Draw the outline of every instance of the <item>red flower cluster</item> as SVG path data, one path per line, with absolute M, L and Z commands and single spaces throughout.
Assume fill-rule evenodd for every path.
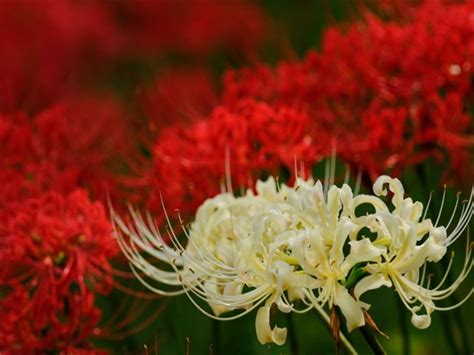
M 266 18 L 258 7 L 244 1 L 222 4 L 212 1 L 154 1 L 142 0 L 110 2 L 65 0 L 4 0 L 0 7 L 0 149 L 0 334 L 0 351 L 25 352 L 69 351 L 87 348 L 87 338 L 95 332 L 101 313 L 94 303 L 96 292 L 108 292 L 113 281 L 109 261 L 116 251 L 115 243 L 111 237 L 111 227 L 102 202 L 107 198 L 133 200 L 143 184 L 135 178 L 142 167 L 139 154 L 140 132 L 122 106 L 113 98 L 79 94 L 92 84 L 99 89 L 110 84 L 101 82 L 117 67 L 131 59 L 140 65 L 152 62 L 167 53 L 180 56 L 192 54 L 204 55 L 219 48 L 246 54 L 266 37 Z M 189 107 L 199 105 L 203 115 L 210 113 L 216 99 L 212 83 L 204 73 L 196 71 L 194 80 L 172 83 L 164 75 L 156 89 L 147 90 L 143 97 L 145 112 L 154 115 L 169 112 L 169 119 L 190 114 L 185 106 L 179 112 L 170 101 L 180 87 L 184 103 L 191 84 L 203 94 L 198 100 L 189 103 Z M 155 126 L 159 128 L 165 124 L 157 120 Z M 102 201 L 93 203 L 89 196 Z
M 110 267 L 109 259 L 116 254 L 116 245 L 112 237 L 111 225 L 101 202 L 91 202 L 87 193 L 77 187 L 86 187 L 97 196 L 105 197 L 105 187 L 114 185 L 111 172 L 107 170 L 107 162 L 120 155 L 121 151 L 117 144 L 124 144 L 123 130 L 116 125 L 124 119 L 119 106 L 111 100 L 102 101 L 83 98 L 65 101 L 32 117 L 24 113 L 0 115 L 0 236 L 0 351 L 7 350 L 27 352 L 42 352 L 58 349 L 70 351 L 76 347 L 87 347 L 87 338 L 94 332 L 100 317 L 100 311 L 94 304 L 95 292 L 108 292 L 111 286 L 110 277 L 103 277 Z
M 128 115 L 120 103 L 109 97 L 76 97 L 65 100 L 42 112 L 35 117 L 36 135 L 40 142 L 43 161 L 47 162 L 64 171 L 68 171 L 75 179 L 73 186 L 80 186 L 86 188 L 94 196 L 104 201 L 107 193 L 113 197 L 118 194 L 117 187 L 124 182 L 122 169 L 134 156 L 134 137 L 128 125 Z
M 236 187 L 245 186 L 252 187 L 255 179 L 267 174 L 280 174 L 284 168 L 289 175 L 294 169 L 295 161 L 310 167 L 326 149 L 329 144 L 322 141 L 312 142 L 314 134 L 308 115 L 289 107 L 282 106 L 276 109 L 265 103 L 247 99 L 238 102 L 231 108 L 221 106 L 216 108 L 208 120 L 200 120 L 189 126 L 173 126 L 164 131 L 160 136 L 154 148 L 154 169 L 151 179 L 152 190 L 149 205 L 151 210 L 161 211 L 160 191 L 169 210 L 180 209 L 181 212 L 192 212 L 206 199 L 218 193 L 226 176 L 226 160 L 228 160 L 232 182 Z
M 103 69 L 125 58 L 145 55 L 156 55 L 164 52 L 193 53 L 203 54 L 220 47 L 246 52 L 262 41 L 265 35 L 265 16 L 256 6 L 242 2 L 234 2 L 230 5 L 208 0 L 188 1 L 164 1 L 130 0 L 115 2 L 104 1 L 46 0 L 3 0 L 0 9 L 0 47 L 2 51 L 0 58 L 0 111 L 19 109 L 33 111 L 44 108 L 76 87 L 94 78 L 99 68 Z
M 430 156 L 441 158 L 444 153 L 448 154 L 454 168 L 459 172 L 466 166 L 469 148 L 473 143 L 473 136 L 469 133 L 472 117 L 469 113 L 473 97 L 474 35 L 474 3 L 447 6 L 437 2 L 428 2 L 416 10 L 413 20 L 407 24 L 384 22 L 368 14 L 365 22 L 352 24 L 344 31 L 334 28 L 325 32 L 320 53 L 310 52 L 302 62 L 291 63 L 281 62 L 274 71 L 267 66 L 228 72 L 224 78 L 223 103 L 230 107 L 242 98 L 251 97 L 265 101 L 274 106 L 287 105 L 301 109 L 308 114 L 318 127 L 316 141 L 327 135 L 335 137 L 339 154 L 350 163 L 374 176 L 391 169 L 393 174 L 398 174 L 403 168 L 421 161 Z
M 367 13 L 364 23 L 351 24 L 345 31 L 333 28 L 325 32 L 320 52 L 310 52 L 301 62 L 280 62 L 275 70 L 265 65 L 229 71 L 224 75 L 221 105 L 206 119 L 185 127 L 179 124 L 158 135 L 153 151 L 154 165 L 151 180 L 152 189 L 148 207 L 157 211 L 161 210 L 160 191 L 169 210 L 194 211 L 202 201 L 218 192 L 226 174 L 226 157 L 229 162 L 234 186 L 252 186 L 253 181 L 270 173 L 278 175 L 284 170 L 292 172 L 295 160 L 309 166 L 337 148 L 337 154 L 354 168 L 373 178 L 387 171 L 396 175 L 408 166 L 420 163 L 429 157 L 440 159 L 447 153 L 455 170 L 459 172 L 465 167 L 473 138 L 469 131 L 472 120 L 469 111 L 473 96 L 474 34 L 474 4 L 446 5 L 436 2 L 428 2 L 416 10 L 413 20 L 407 23 L 384 22 Z
M 244 1 L 223 4 L 211 0 L 183 1 L 124 0 L 119 2 L 35 0 L 4 0 L 0 8 L 0 153 L 0 353 L 7 351 L 28 353 L 55 351 L 77 352 L 88 348 L 87 338 L 96 332 L 101 313 L 94 303 L 96 292 L 108 292 L 113 282 L 112 275 L 126 275 L 110 269 L 110 259 L 117 252 L 103 203 L 106 198 L 133 200 L 141 183 L 134 178 L 142 167 L 138 152 L 141 130 L 114 98 L 81 94 L 94 86 L 94 90 L 115 84 L 106 82 L 109 73 L 131 61 L 137 61 L 137 66 L 153 65 L 167 53 L 184 57 L 190 54 L 202 56 L 218 49 L 246 54 L 265 38 L 266 18 L 258 7 Z M 171 76 L 160 76 L 155 89 L 149 89 L 143 96 L 144 113 L 151 116 L 163 116 L 166 111 L 170 121 L 180 116 L 196 115 L 183 104 L 190 96 L 181 87 L 180 79 L 173 84 Z M 203 71 L 195 71 L 194 90 L 203 94 L 187 106 L 202 109 L 202 115 L 209 114 L 216 100 L 213 84 Z M 158 129 L 167 124 L 159 119 L 155 124 Z M 117 329 L 125 327 L 127 322 L 121 321 Z M 122 286 L 122 290 L 139 293 Z M 178 99 L 174 90 L 181 89 Z
M 46 192 L 34 197 L 3 203 L 0 212 L 0 285 L 3 295 L 0 301 L 0 348 L 26 352 L 60 349 L 69 350 L 74 347 L 82 347 L 87 345 L 86 340 L 93 332 L 99 319 L 100 312 L 94 305 L 94 291 L 105 292 L 111 286 L 99 279 L 101 270 L 107 269 L 110 259 L 116 252 L 116 245 L 111 236 L 111 227 L 102 204 L 91 202 L 84 191 L 78 190 L 66 195 L 54 192 Z
M 125 114 L 119 103 L 109 98 L 76 97 L 72 99 L 67 99 L 31 117 L 24 113 L 0 114 L 0 149 L 3 153 L 0 157 L 0 167 L 5 177 L 7 171 L 14 171 L 22 176 L 21 183 L 17 180 L 6 179 L 5 184 L 16 186 L 17 191 L 23 183 L 31 187 L 28 191 L 31 195 L 35 186 L 40 191 L 51 189 L 62 192 L 68 192 L 79 186 L 86 188 L 95 196 L 104 200 L 107 192 L 114 195 L 114 190 L 119 182 L 114 166 L 119 161 L 132 156 L 132 147 Z M 6 190 L 13 192 L 11 188 Z
M 385 22 L 367 13 L 364 21 L 325 31 L 320 52 L 311 52 L 300 62 L 281 61 L 274 69 L 266 65 L 225 72 L 221 98 L 210 75 L 203 68 L 202 57 L 219 49 L 246 54 L 266 37 L 266 19 L 258 7 L 242 0 L 225 3 L 209 0 L 126 0 L 115 2 L 63 0 L 3 0 L 0 7 L 0 225 L 0 352 L 46 352 L 60 349 L 69 352 L 89 350 L 88 337 L 97 333 L 100 311 L 95 305 L 96 293 L 109 293 L 114 276 L 130 276 L 126 272 L 111 269 L 110 259 L 117 253 L 104 203 L 107 196 L 137 202 L 136 195 L 149 188 L 150 197 L 139 196 L 153 212 L 162 212 L 160 193 L 169 212 L 192 213 L 206 199 L 218 193 L 222 187 L 252 187 L 255 180 L 270 174 L 294 180 L 294 169 L 310 171 L 314 164 L 337 149 L 337 154 L 355 169 L 373 177 L 387 171 L 396 175 L 405 168 L 431 157 L 441 160 L 446 155 L 459 174 L 466 165 L 474 140 L 472 131 L 474 43 L 474 3 L 458 4 L 426 0 L 422 6 L 408 6 L 410 12 L 401 20 Z M 161 71 L 137 96 L 138 110 L 133 116 L 114 98 L 78 94 L 93 83 L 95 89 L 116 85 L 99 81 L 121 66 L 133 65 L 137 61 L 138 70 L 160 67 Z M 165 53 L 180 57 L 181 69 L 167 69 Z M 404 5 L 397 0 L 380 3 L 395 14 Z M 154 161 L 149 173 L 143 171 L 149 150 Z M 116 282 L 115 286 L 133 295 L 142 293 Z M 144 145 L 143 135 L 153 137 L 152 147 Z M 122 330 L 127 322 L 119 322 L 117 329 Z

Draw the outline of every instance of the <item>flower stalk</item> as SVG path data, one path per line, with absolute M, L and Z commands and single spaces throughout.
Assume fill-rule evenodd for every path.
M 373 351 L 374 355 L 385 355 L 387 354 L 380 343 L 375 336 L 370 328 L 366 325 L 367 326 L 360 327 L 359 329 L 364 338 L 371 349 Z

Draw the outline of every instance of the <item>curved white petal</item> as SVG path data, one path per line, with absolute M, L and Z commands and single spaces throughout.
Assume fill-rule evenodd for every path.
M 374 246 L 372 242 L 367 238 L 363 239 L 349 242 L 351 248 L 349 256 L 356 262 L 370 261 L 380 256 L 387 248 Z
M 270 311 L 271 303 L 267 302 L 264 306 L 260 307 L 257 313 L 255 325 L 256 327 L 256 332 L 258 341 L 262 344 L 270 343 L 272 342 L 278 345 L 282 345 L 285 343 L 287 334 L 287 328 L 280 328 L 276 326 L 272 329 L 270 325 Z
M 347 327 L 349 332 L 356 328 L 363 326 L 365 323 L 364 316 L 360 306 L 353 297 L 349 294 L 348 290 L 341 285 L 337 283 L 336 286 L 336 291 L 334 297 L 334 303 L 340 308 L 341 312 L 345 318 Z
M 358 282 L 354 289 L 354 296 L 358 301 L 363 294 L 368 291 L 380 288 L 381 286 L 392 287 L 392 282 L 386 276 L 380 273 L 376 273 L 378 274 L 373 274 L 365 277 Z

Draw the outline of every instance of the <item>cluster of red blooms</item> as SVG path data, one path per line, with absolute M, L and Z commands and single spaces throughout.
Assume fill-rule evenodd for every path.
M 259 7 L 243 1 L 226 4 L 210 0 L 182 1 L 169 0 L 159 1 L 137 0 L 109 1 L 4 0 L 0 8 L 0 149 L 0 353 L 41 353 L 58 350 L 69 352 L 83 349 L 90 350 L 89 337 L 99 332 L 100 311 L 96 304 L 96 293 L 108 293 L 114 283 L 110 263 L 117 250 L 104 203 L 106 199 L 132 199 L 135 165 L 140 166 L 136 153 L 139 140 L 135 133 L 139 133 L 124 106 L 111 96 L 84 94 L 91 86 L 102 87 L 100 72 L 131 59 L 144 62 L 157 60 L 166 53 L 203 56 L 220 48 L 246 54 L 266 37 L 266 19 Z M 207 115 L 217 99 L 211 81 L 201 82 L 205 73 L 195 72 L 195 82 L 198 90 L 206 86 L 210 90 L 189 106 L 203 105 Z M 169 87 L 153 95 L 151 90 L 143 95 L 144 111 L 168 110 L 155 103 L 174 99 Z M 175 110 L 172 120 L 183 114 L 194 116 L 194 112 Z M 168 107 L 174 109 L 179 103 L 169 101 Z M 182 91 L 182 100 L 186 102 L 186 92 Z M 159 79 L 169 82 L 164 75 Z M 181 86 L 177 81 L 174 89 Z
M 309 166 L 318 159 L 318 154 L 329 145 L 325 141 L 313 142 L 310 121 L 306 113 L 284 106 L 274 108 L 266 103 L 248 99 L 242 99 L 231 108 L 220 106 L 215 109 L 208 119 L 199 121 L 190 126 L 173 126 L 163 131 L 154 147 L 155 162 L 151 185 L 152 189 L 148 207 L 155 211 L 161 211 L 160 190 L 168 209 L 173 210 L 178 208 L 183 212 L 192 212 L 207 198 L 217 193 L 226 176 L 226 161 L 229 167 L 234 186 L 251 187 L 256 178 L 268 173 L 279 174 L 282 168 L 292 172 L 296 160 Z
M 228 71 L 224 76 L 221 104 L 210 116 L 187 127 L 173 127 L 157 137 L 153 153 L 155 165 L 151 180 L 152 192 L 149 204 L 151 209 L 160 208 L 160 190 L 167 208 L 171 210 L 192 211 L 206 198 L 218 192 L 220 183 L 225 179 L 226 156 L 229 160 L 234 186 L 249 186 L 254 179 L 270 173 L 280 174 L 282 168 L 292 171 L 295 160 L 310 168 L 312 163 L 330 154 L 334 146 L 338 155 L 357 171 L 362 171 L 368 179 L 387 171 L 397 176 L 406 167 L 420 163 L 430 157 L 441 160 L 446 154 L 459 174 L 468 165 L 469 151 L 473 144 L 471 108 L 473 96 L 474 44 L 474 3 L 449 5 L 431 1 L 416 9 L 412 20 L 407 23 L 385 22 L 369 14 L 365 14 L 365 21 L 351 24 L 344 30 L 332 28 L 325 32 L 320 52 L 309 52 L 301 62 L 280 62 L 275 69 L 262 64 L 256 67 Z
M 20 185 L 29 185 L 28 191 L 23 191 L 23 196 L 51 189 L 59 192 L 66 193 L 79 186 L 87 189 L 97 198 L 105 199 L 107 192 L 112 193 L 118 177 L 108 168 L 122 156 L 130 155 L 131 148 L 127 142 L 126 116 L 120 104 L 111 98 L 87 97 L 77 97 L 63 100 L 37 114 L 31 115 L 21 112 L 0 114 L 0 145 L 2 153 L 0 164 L 3 178 L 7 176 L 7 172 L 18 175 L 18 179 L 6 178 L 0 190 L 5 189 L 5 193 L 10 194 L 20 191 Z
M 0 46 L 2 53 L 0 60 L 0 110 L 34 110 L 49 105 L 59 96 L 95 76 L 99 70 L 103 70 L 124 58 L 154 56 L 167 52 L 202 55 L 211 50 L 224 46 L 240 53 L 248 51 L 265 38 L 265 17 L 258 7 L 242 2 L 223 4 L 211 0 L 181 1 L 168 0 L 154 1 L 143 0 L 107 1 L 3 0 L 0 9 Z
M 110 262 L 117 252 L 104 202 L 107 198 L 132 200 L 135 188 L 150 184 L 147 207 L 160 214 L 163 199 L 166 209 L 190 213 L 223 187 L 252 187 L 255 180 L 270 174 L 293 180 L 295 169 L 302 173 L 335 150 L 342 159 L 369 178 L 388 171 L 396 175 L 406 167 L 433 157 L 440 160 L 447 154 L 455 170 L 461 174 L 474 141 L 472 131 L 474 43 L 474 3 L 458 4 L 430 1 L 420 6 L 409 5 L 409 14 L 400 21 L 385 22 L 367 13 L 364 21 L 326 31 L 320 51 L 308 53 L 302 61 L 281 61 L 275 68 L 262 64 L 257 67 L 226 71 L 221 94 L 205 69 L 165 69 L 136 96 L 141 111 L 133 117 L 114 97 L 80 94 L 92 83 L 101 88 L 99 72 L 131 59 L 157 66 L 163 52 L 180 56 L 199 68 L 204 55 L 220 48 L 247 54 L 266 37 L 266 18 L 258 7 L 244 1 L 225 3 L 209 0 L 137 0 L 109 1 L 3 0 L 0 7 L 0 222 L 0 353 L 90 350 L 89 337 L 99 332 L 100 311 L 95 302 L 97 293 L 107 294 L 114 284 Z M 153 168 L 144 175 L 140 150 L 144 131 L 136 125 L 147 116 L 146 137 L 158 135 L 152 147 Z M 382 3 L 395 14 L 404 2 L 389 0 Z
M 431 0 L 416 10 L 413 20 L 408 23 L 384 22 L 368 14 L 363 23 L 352 24 L 344 31 L 334 28 L 327 31 L 324 35 L 320 52 L 310 52 L 303 61 L 294 63 L 282 62 L 274 70 L 266 66 L 229 72 L 224 79 L 223 103 L 231 106 L 243 97 L 253 97 L 275 105 L 292 105 L 303 109 L 311 118 L 315 125 L 324 129 L 317 129 L 318 135 L 328 134 L 336 138 L 338 153 L 347 161 L 374 176 L 390 169 L 395 176 L 405 167 L 419 162 L 430 156 L 439 157 L 444 153 L 448 154 L 455 169 L 461 171 L 468 158 L 468 149 L 473 143 L 473 136 L 468 134 L 472 118 L 469 112 L 473 97 L 474 43 L 474 3 L 447 6 Z
M 95 107 L 96 116 L 90 119 L 85 114 L 93 106 L 92 102 L 64 102 L 32 117 L 22 113 L 4 115 L 0 117 L 0 216 L 0 317 L 0 350 L 31 352 L 41 352 L 57 349 L 71 351 L 77 347 L 83 348 L 88 346 L 87 339 L 94 331 L 100 318 L 100 311 L 94 304 L 95 292 L 108 292 L 111 285 L 102 276 L 110 266 L 109 259 L 117 253 L 115 242 L 111 237 L 111 225 L 102 202 L 93 202 L 81 187 L 94 187 L 99 191 L 99 185 L 106 183 L 103 165 L 108 147 L 113 141 L 104 140 L 104 125 L 112 123 L 110 105 L 104 104 L 102 113 Z M 87 130 L 93 121 L 102 132 L 100 137 L 94 126 Z
M 111 237 L 111 226 L 101 203 L 90 201 L 85 191 L 79 189 L 65 195 L 53 191 L 41 193 L 36 197 L 30 197 L 20 201 L 10 201 L 4 205 L 0 214 L 0 250 L 0 279 L 3 295 L 0 304 L 0 312 L 2 319 L 0 326 L 0 348 L 26 352 L 60 349 L 71 351 L 75 348 L 87 347 L 87 338 L 95 329 L 100 317 L 100 312 L 94 304 L 94 292 L 107 292 L 111 285 L 102 281 L 101 274 L 109 264 L 109 259 L 116 254 L 116 246 Z

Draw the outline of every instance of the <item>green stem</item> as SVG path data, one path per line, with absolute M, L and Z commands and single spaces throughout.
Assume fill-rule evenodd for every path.
M 364 326 L 359 328 L 359 329 L 367 343 L 368 344 L 375 355 L 386 355 L 385 351 L 380 343 L 374 335 L 370 328 L 366 325 Z
M 218 320 L 213 319 L 211 320 L 212 334 L 212 340 L 213 344 L 212 351 L 219 355 L 220 351 L 220 324 Z
M 287 313 L 286 316 L 287 323 L 288 325 L 289 339 L 291 354 L 296 355 L 300 354 L 299 353 L 299 348 L 294 326 L 293 317 L 292 313 Z
M 402 353 L 406 355 L 410 355 L 410 338 L 408 329 L 407 324 L 408 321 L 406 315 L 406 309 L 402 301 L 398 296 L 397 298 L 399 305 L 398 304 L 399 316 L 400 328 L 402 343 Z

